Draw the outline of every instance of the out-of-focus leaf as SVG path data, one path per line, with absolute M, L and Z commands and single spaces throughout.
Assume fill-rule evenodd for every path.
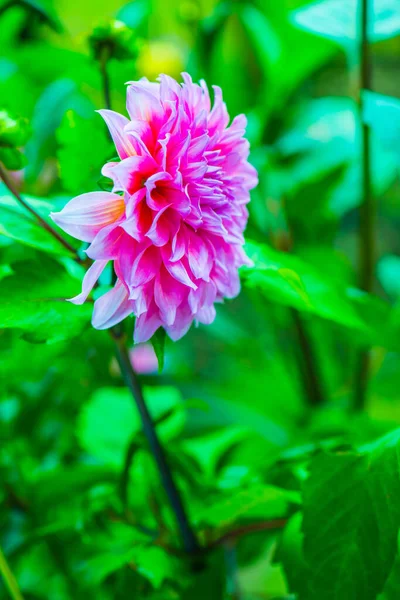
M 320 0 L 301 8 L 292 13 L 293 20 L 296 25 L 306 30 L 333 40 L 342 45 L 347 46 L 356 42 L 359 29 L 357 23 L 360 3 L 356 0 Z M 400 31 L 400 17 L 397 0 L 371 0 L 370 42 L 376 42 L 396 36 Z
M 386 255 L 380 259 L 377 268 L 378 277 L 382 286 L 388 295 L 394 298 L 400 297 L 400 257 L 393 255 Z
M 133 399 L 129 391 L 123 388 L 104 388 L 97 391 L 83 408 L 79 418 L 77 433 L 81 444 L 87 452 L 105 463 L 121 468 L 127 447 L 133 436 L 141 431 L 141 421 Z M 169 440 L 178 434 L 184 425 L 185 417 L 183 411 L 173 411 L 183 402 L 177 388 L 161 386 L 156 388 L 145 387 L 144 392 L 149 409 L 155 420 L 167 415 L 166 420 L 159 424 L 159 433 L 162 439 Z
M 360 203 L 362 189 L 360 127 L 356 104 L 349 98 L 332 98 L 315 99 L 309 102 L 299 112 L 294 126 L 278 141 L 277 146 L 282 154 L 294 162 L 281 175 L 286 194 L 302 186 L 306 186 L 318 175 L 331 172 L 341 167 L 345 167 L 344 175 L 337 180 L 337 185 L 330 190 L 327 198 L 328 206 L 334 215 L 341 216 Z M 372 181 L 375 194 L 380 195 L 392 184 L 398 171 L 398 159 L 392 152 L 388 152 L 383 146 L 377 135 L 373 134 L 371 138 L 371 147 Z
M 0 292 L 0 329 L 14 329 L 21 330 L 24 338 L 33 342 L 54 342 L 72 338 L 80 334 L 89 323 L 91 312 L 91 305 L 86 305 L 78 307 L 65 301 L 65 297 L 71 297 L 78 294 L 80 283 L 61 271 L 59 266 L 43 260 L 41 264 L 27 262 L 13 264 L 14 274 L 2 280 Z
M 24 244 L 51 254 L 62 256 L 71 256 L 70 252 L 56 239 L 47 231 L 22 207 L 17 202 L 10 194 L 0 195 L 0 237 L 4 236 Z M 26 201 L 37 211 L 48 215 L 52 209 L 53 205 L 45 200 L 26 196 Z
M 143 25 L 146 19 L 151 13 L 151 9 L 149 0 L 136 0 L 126 4 L 121 8 L 117 14 L 117 18 L 127 24 L 131 28 L 136 30 Z
M 304 515 L 303 524 L 305 557 L 310 567 L 310 599 L 323 597 L 327 600 L 340 600 L 358 598 L 365 600 L 375 600 L 378 593 L 382 590 L 394 562 L 397 546 L 397 539 L 400 522 L 400 506 L 398 500 L 400 493 L 400 430 L 396 430 L 358 453 L 322 454 L 311 462 L 311 474 L 304 486 Z
M 15 0 L 15 5 L 20 4 L 27 9 L 32 11 L 36 13 L 54 30 L 59 33 L 62 31 L 62 26 L 58 16 L 54 9 L 53 2 L 50 0 Z M 11 3 L 7 0 L 1 0 L 0 5 L 0 12 L 2 7 Z
M 80 116 L 76 111 L 68 110 L 63 119 L 60 126 L 57 130 L 57 140 L 59 144 L 58 157 L 61 178 L 64 189 L 75 194 L 91 191 L 95 188 L 102 167 L 112 152 L 112 146 L 105 134 L 103 123 L 98 115 L 91 119 L 86 119 Z
M 28 123 L 26 119 L 19 118 L 17 119 L 12 118 L 6 111 L 0 110 L 0 146 L 5 146 L 18 147 L 24 145 L 29 137 L 30 131 Z
M 375 131 L 377 136 L 381 141 L 384 148 L 394 153 L 400 163 L 400 99 L 380 94 L 366 90 L 362 91 L 363 105 L 363 116 L 364 122 L 370 126 Z M 399 26 L 400 24 L 400 16 L 399 18 Z
M 32 122 L 33 135 L 26 146 L 26 153 L 28 160 L 27 175 L 29 177 L 36 173 L 40 168 L 48 153 L 50 148 L 54 149 L 55 143 L 55 132 L 61 121 L 65 113 L 69 109 L 74 109 L 81 117 L 90 117 L 93 113 L 93 109 L 89 100 L 78 92 L 77 85 L 73 80 L 64 78 L 52 82 L 44 91 L 36 104 Z
M 391 573 L 386 583 L 383 593 L 379 595 L 378 600 L 397 600 L 400 596 L 400 557 L 398 554 L 393 566 Z

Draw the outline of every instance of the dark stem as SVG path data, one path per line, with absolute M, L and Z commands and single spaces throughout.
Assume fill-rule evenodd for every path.
M 252 523 L 241 526 L 224 534 L 211 543 L 206 549 L 210 549 L 218 547 L 224 544 L 230 540 L 235 540 L 239 538 L 250 534 L 267 531 L 283 529 L 286 526 L 288 519 L 284 518 Z
M 300 314 L 296 309 L 291 309 L 291 313 L 297 335 L 299 346 L 299 355 L 300 364 L 303 380 L 304 391 L 306 402 L 313 406 L 318 406 L 324 403 L 325 398 L 324 391 L 322 387 L 321 378 L 318 366 L 317 358 L 312 339 Z
M 56 239 L 71 253 L 76 254 L 76 249 L 54 229 L 24 200 L 15 186 L 7 171 L 0 161 L 0 178 L 4 183 L 11 193 L 18 201 L 39 223 L 46 231 Z
M 99 62 L 102 81 L 104 99 L 107 110 L 111 110 L 111 101 L 110 84 L 110 80 L 107 66 L 110 55 L 110 49 L 108 44 L 104 44 L 101 49 L 99 56 Z
M 359 283 L 361 288 L 368 292 L 372 292 L 374 283 L 375 259 L 375 204 L 372 191 L 371 174 L 371 155 L 370 132 L 369 126 L 364 123 L 363 114 L 364 110 L 362 90 L 372 90 L 372 76 L 371 61 L 368 31 L 369 21 L 369 12 L 370 0 L 360 0 L 360 25 L 361 33 L 359 62 L 360 66 L 359 97 L 359 109 L 361 129 L 362 179 L 362 201 L 360 207 L 359 246 Z M 355 388 L 354 409 L 359 410 L 364 408 L 367 394 L 369 367 L 369 349 L 364 349 L 359 354 L 356 365 Z
M 141 386 L 138 378 L 132 367 L 124 338 L 114 334 L 113 336 L 116 344 L 117 358 L 126 384 L 133 396 L 141 417 L 143 430 L 158 468 L 162 483 L 175 516 L 182 540 L 184 548 L 186 553 L 193 556 L 200 552 L 200 548 L 197 539 L 191 527 L 179 492 L 174 480 L 165 455 L 154 426 L 151 416 L 147 408 L 143 395 Z
M 226 576 L 226 587 L 227 597 L 230 600 L 241 600 L 242 597 L 238 579 L 238 565 L 236 545 L 235 540 L 230 540 L 224 543 L 224 554 L 227 578 Z

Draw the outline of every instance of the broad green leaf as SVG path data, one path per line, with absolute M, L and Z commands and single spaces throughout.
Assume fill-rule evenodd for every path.
M 318 0 L 318 1 L 294 11 L 292 17 L 295 24 L 301 28 L 333 40 L 344 46 L 353 45 L 359 37 L 359 28 L 358 23 L 360 2 L 356 0 Z M 397 0 L 369 0 L 371 9 L 371 21 L 369 26 L 370 32 L 370 42 L 376 42 L 390 38 L 399 34 L 400 30 L 400 14 Z
M 282 563 L 290 592 L 297 593 L 299 599 L 306 599 L 308 596 L 309 568 L 305 561 L 303 549 L 302 516 L 300 511 L 290 518 L 284 530 L 280 540 L 275 560 Z
M 142 429 L 140 418 L 131 394 L 126 388 L 102 388 L 97 391 L 83 408 L 78 421 L 77 434 L 81 444 L 87 452 L 103 462 L 121 469 L 124 459 L 126 450 L 134 435 L 139 433 Z M 154 387 L 145 387 L 144 392 L 147 403 L 154 420 L 166 417 L 158 427 L 161 438 L 165 440 L 170 440 L 180 432 L 184 424 L 185 416 L 182 410 L 175 410 L 183 404 L 180 394 L 176 388 L 164 386 Z
M 80 283 L 62 271 L 59 265 L 43 260 L 41 264 L 27 262 L 13 264 L 14 274 L 2 280 L 0 290 L 0 329 L 13 329 L 20 330 L 24 338 L 33 342 L 54 342 L 72 338 L 80 334 L 89 324 L 92 309 L 90 305 L 76 306 L 64 300 L 79 293 Z
M 51 254 L 63 256 L 71 256 L 70 252 L 56 239 L 47 231 L 22 207 L 18 203 L 9 193 L 0 194 L 0 237 L 4 236 L 26 245 L 43 251 Z M 52 204 L 44 199 L 33 198 L 27 195 L 25 199 L 31 206 L 45 218 L 53 208 Z
M 397 539 L 400 522 L 400 430 L 397 430 L 357 453 L 323 454 L 312 460 L 309 477 L 304 486 L 304 513 L 303 524 L 305 557 L 310 567 L 310 595 L 306 600 L 356 600 L 374 600 L 382 590 L 392 568 L 397 548 Z
M 326 278 L 311 266 L 296 256 L 274 250 L 265 245 L 247 241 L 246 248 L 247 255 L 254 261 L 254 266 L 242 269 L 242 275 L 246 284 L 251 287 L 258 287 L 270 301 L 292 307 L 302 311 L 311 313 L 340 324 L 367 332 L 370 325 L 360 317 L 359 312 L 352 298 L 354 294 L 351 289 L 337 283 Z M 359 292 L 362 297 L 369 298 L 366 294 Z
M 96 183 L 99 179 L 101 168 L 113 152 L 110 140 L 106 136 L 105 128 L 99 115 L 94 115 L 93 119 L 87 119 L 80 116 L 76 111 L 68 110 L 65 115 L 56 133 L 59 148 L 57 153 L 60 170 L 61 179 L 64 189 L 74 194 L 84 193 L 95 189 Z

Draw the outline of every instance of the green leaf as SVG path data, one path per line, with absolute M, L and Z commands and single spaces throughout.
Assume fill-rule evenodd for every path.
M 153 346 L 158 362 L 158 369 L 159 373 L 162 373 L 164 366 L 165 353 L 165 349 L 166 333 L 164 328 L 159 328 L 150 340 Z
M 305 557 L 310 567 L 310 595 L 306 600 L 353 600 L 357 598 L 364 600 L 374 600 L 382 590 L 391 570 L 396 555 L 398 530 L 400 525 L 400 430 L 396 430 L 358 453 L 323 454 L 312 460 L 309 477 L 304 486 L 304 515 L 303 524 Z
M 78 421 L 77 434 L 81 444 L 87 452 L 105 463 L 120 468 L 123 463 L 126 450 L 134 435 L 139 435 L 142 429 L 140 418 L 133 399 L 129 391 L 123 388 L 102 388 L 97 391 L 83 408 Z M 160 437 L 165 441 L 172 439 L 180 432 L 184 424 L 185 418 L 183 411 L 174 411 L 183 403 L 180 394 L 176 388 L 160 386 L 156 388 L 145 387 L 144 393 L 147 404 L 154 420 L 167 417 L 158 427 Z
M 17 171 L 22 169 L 27 163 L 26 158 L 18 149 L 9 147 L 0 147 L 0 160 L 8 170 L 13 171 Z
M 336 185 L 327 187 L 325 194 L 326 209 L 334 216 L 341 216 L 361 202 L 362 179 L 361 164 L 361 131 L 357 105 L 351 98 L 327 97 L 311 100 L 295 113 L 295 118 L 290 129 L 277 141 L 277 147 L 290 164 L 279 175 L 282 179 L 283 193 L 292 195 L 303 187 L 305 196 L 309 187 L 317 178 L 342 169 L 344 173 L 336 173 Z M 377 132 L 373 131 L 371 137 L 371 160 L 374 167 L 372 174 L 372 182 L 375 195 L 382 195 L 395 180 L 398 170 L 398 158 L 383 146 Z M 309 214 L 302 209 L 302 204 L 299 200 L 298 206 L 303 215 Z
M 309 580 L 309 568 L 304 558 L 303 546 L 302 519 L 302 514 L 298 512 L 290 518 L 281 537 L 275 559 L 282 563 L 290 591 L 298 594 L 299 599 L 308 598 Z
M 301 28 L 326 38 L 331 39 L 344 46 L 354 45 L 359 37 L 359 29 L 357 23 L 360 3 L 356 0 L 320 0 L 294 11 L 292 17 L 295 24 Z M 396 36 L 400 31 L 400 16 L 397 0 L 370 0 L 371 9 L 370 42 L 376 42 Z
M 377 273 L 381 284 L 387 294 L 394 298 L 400 297 L 400 257 L 393 255 L 386 255 L 381 258 L 377 267 Z
M 299 503 L 299 497 L 297 493 L 281 489 L 271 485 L 255 484 L 244 489 L 230 490 L 229 494 L 221 495 L 213 501 L 209 500 L 205 506 L 196 512 L 192 510 L 192 517 L 195 523 L 199 525 L 207 524 L 212 527 L 224 528 L 242 519 L 265 519 L 280 518 L 286 515 L 288 507 L 291 503 Z
M 24 145 L 30 136 L 30 129 L 27 120 L 22 118 L 13 119 L 6 111 L 0 110 L 0 146 L 5 146 L 18 147 Z
M 74 194 L 79 194 L 93 190 L 98 182 L 101 169 L 112 151 L 111 143 L 105 132 L 104 128 L 98 115 L 91 119 L 82 118 L 76 111 L 68 110 L 65 115 L 56 133 L 57 140 L 60 146 L 57 153 L 60 169 L 60 175 L 64 189 Z
M 369 330 L 369 325 L 360 316 L 355 303 L 352 299 L 353 292 L 350 288 L 326 278 L 311 266 L 296 256 L 274 250 L 265 245 L 252 242 L 246 242 L 246 253 L 255 262 L 254 266 L 242 269 L 242 275 L 246 284 L 251 287 L 258 287 L 270 301 L 289 306 L 305 312 L 309 312 L 337 323 L 366 332 Z M 368 295 L 359 292 L 363 297 Z
M 14 274 L 3 280 L 0 292 L 0 328 L 21 330 L 22 335 L 26 340 L 34 342 L 54 342 L 72 338 L 78 335 L 88 326 L 92 310 L 90 305 L 76 306 L 64 300 L 79 293 L 80 283 L 61 271 L 59 265 L 42 260 L 40 264 L 31 262 L 17 263 L 13 265 Z
M 43 251 L 52 254 L 63 256 L 71 256 L 70 252 L 56 239 L 47 231 L 8 193 L 2 194 L 0 189 L 0 235 L 14 240 L 26 245 Z M 26 201 L 39 213 L 45 218 L 53 208 L 52 203 L 42 199 L 25 196 Z

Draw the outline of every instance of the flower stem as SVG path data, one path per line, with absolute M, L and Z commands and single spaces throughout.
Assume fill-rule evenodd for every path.
M 102 47 L 99 57 L 99 63 L 102 80 L 103 92 L 105 104 L 107 109 L 111 111 L 111 101 L 110 84 L 110 80 L 107 66 L 110 55 L 110 47 L 105 43 Z
M 73 254 L 76 254 L 76 249 L 54 229 L 24 200 L 15 186 L 7 171 L 0 161 L 0 178 L 11 193 L 17 200 L 39 223 L 45 230 L 62 244 L 67 250 Z
M 370 49 L 368 35 L 370 0 L 359 0 L 360 34 L 359 73 L 359 110 L 361 126 L 362 182 L 362 201 L 360 207 L 359 246 L 359 265 L 360 287 L 367 292 L 373 291 L 375 263 L 375 204 L 372 191 L 371 172 L 371 156 L 370 129 L 363 119 L 363 99 L 362 90 L 372 90 L 372 75 Z M 357 359 L 355 381 L 354 409 L 360 410 L 365 406 L 368 382 L 369 366 L 369 349 L 363 349 Z
M 118 362 L 126 384 L 132 394 L 141 417 L 143 429 L 153 456 L 158 468 L 162 483 L 175 516 L 182 540 L 185 551 L 188 555 L 193 556 L 199 553 L 200 549 L 197 539 L 190 525 L 186 511 L 178 489 L 174 480 L 165 455 L 157 434 L 150 414 L 147 408 L 139 380 L 131 365 L 129 356 L 124 337 L 112 333 L 116 346 L 116 350 Z
M 10 597 L 14 600 L 23 600 L 23 597 L 20 591 L 17 581 L 12 572 L 10 568 L 3 552 L 0 547 L 0 572 L 2 576 L 6 586 L 10 594 Z
M 296 309 L 291 309 L 291 313 L 295 329 L 297 335 L 300 352 L 299 358 L 301 371 L 303 376 L 305 400 L 310 406 L 319 406 L 323 404 L 325 400 L 324 390 L 322 384 L 322 378 L 320 375 L 319 367 L 313 341 L 300 314 Z

